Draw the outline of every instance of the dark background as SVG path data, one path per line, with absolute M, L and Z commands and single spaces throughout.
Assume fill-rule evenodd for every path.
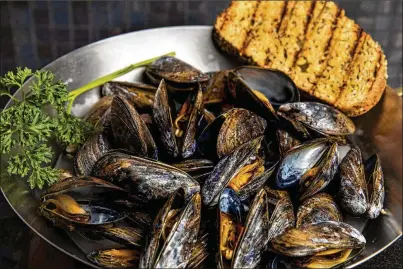
M 227 6 L 229 2 L 216 0 L 202 1 L 185 0 L 175 1 L 54 1 L 0 1 L 1 16 L 0 33 L 0 76 L 18 66 L 38 69 L 67 53 L 75 49 L 96 41 L 122 33 L 157 27 L 180 25 L 212 25 L 217 14 Z M 81 264 L 71 260 L 45 243 L 31 232 L 13 212 L 0 194 L 0 268 L 56 268 L 84 268 Z M 337 0 L 341 7 L 345 9 L 348 16 L 355 19 L 372 37 L 382 45 L 388 60 L 388 84 L 394 88 L 402 86 L 402 0 L 391 1 L 375 0 L 356 1 L 352 0 Z M 379 255 L 359 268 L 401 268 L 402 239 Z M 0 106 L 4 105 L 3 99 Z

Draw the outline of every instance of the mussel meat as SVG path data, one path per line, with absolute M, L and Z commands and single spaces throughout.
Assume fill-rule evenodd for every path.
M 202 90 L 200 86 L 196 92 L 190 94 L 186 101 L 176 115 L 176 110 L 171 108 L 165 82 L 166 81 L 162 80 L 156 93 L 153 111 L 153 119 L 159 130 L 161 142 L 169 156 L 176 157 L 180 155 L 184 158 L 190 157 L 196 151 L 196 142 L 195 140 L 197 124 L 203 112 L 203 97 Z
M 44 201 L 39 208 L 39 214 L 52 221 L 55 226 L 61 227 L 71 231 L 74 230 L 75 226 L 102 225 L 113 223 L 122 220 L 125 216 L 124 214 L 108 208 L 89 204 L 77 203 L 72 197 L 65 194 L 58 194 Z
M 263 137 L 259 137 L 240 146 L 231 154 L 226 156 L 220 160 L 213 170 L 202 188 L 201 192 L 204 204 L 208 206 L 213 206 L 217 204 L 220 195 L 223 190 L 227 186 L 237 191 L 247 183 L 259 177 L 263 173 L 265 172 L 265 157 L 261 146 Z

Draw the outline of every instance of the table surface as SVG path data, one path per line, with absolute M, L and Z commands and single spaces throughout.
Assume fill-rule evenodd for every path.
M 65 54 L 77 48 L 104 38 L 123 33 L 150 28 L 177 25 L 212 25 L 217 14 L 228 5 L 229 0 L 207 0 L 203 1 L 185 0 L 158 1 L 154 0 L 118 1 L 22 1 L 0 2 L 0 16 L 1 20 L 0 35 L 0 76 L 19 65 L 37 69 Z M 15 214 L 0 193 L 0 269 L 16 268 L 59 268 L 88 268 L 52 247 L 31 231 Z M 402 0 L 384 1 L 364 1 L 336 0 L 346 10 L 346 14 L 356 21 L 382 45 L 388 60 L 389 85 L 396 88 L 402 86 Z M 384 252 L 358 268 L 402 268 L 402 259 L 403 244 L 401 238 Z M 0 107 L 4 106 L 6 99 L 1 98 Z

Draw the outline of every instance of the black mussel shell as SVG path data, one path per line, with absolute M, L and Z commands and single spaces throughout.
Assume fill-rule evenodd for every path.
M 135 82 L 112 81 L 105 83 L 102 87 L 102 94 L 105 96 L 111 96 L 118 95 L 130 101 L 138 111 L 151 111 L 153 105 L 155 92 L 156 92 L 157 88 L 151 85 Z
M 373 219 L 378 217 L 383 207 L 384 199 L 385 195 L 384 180 L 383 171 L 382 171 L 380 159 L 378 155 L 374 153 L 364 164 L 365 168 L 365 172 L 367 183 L 368 195 L 369 193 L 368 200 L 368 207 L 366 215 L 369 219 Z
M 165 80 L 169 82 L 188 84 L 193 83 L 199 83 L 208 81 L 209 76 L 203 73 L 199 70 L 175 57 L 169 56 L 164 56 L 156 60 L 146 67 L 146 72 Z

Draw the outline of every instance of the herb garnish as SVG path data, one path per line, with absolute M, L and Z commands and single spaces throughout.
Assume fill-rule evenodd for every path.
M 10 96 L 14 103 L 11 107 L 0 111 L 0 152 L 6 171 L 9 175 L 28 176 L 27 180 L 32 189 L 36 187 L 42 189 L 45 184 L 51 185 L 58 180 L 61 170 L 49 166 L 54 153 L 48 142 L 55 137 L 61 146 L 74 145 L 81 146 L 94 130 L 94 126 L 81 119 L 77 118 L 70 114 L 73 103 L 77 97 L 83 93 L 125 74 L 139 67 L 146 66 L 160 57 L 169 55 L 174 56 L 176 52 L 171 52 L 167 54 L 134 64 L 95 80 L 69 93 L 66 86 L 61 80 L 56 81 L 53 73 L 47 70 L 33 72 L 27 68 L 17 68 L 16 73 L 8 72 L 0 81 L 0 95 Z M 10 91 L 14 88 L 20 89 L 26 80 L 33 76 L 33 81 L 28 87 L 28 91 L 22 91 L 20 99 L 13 96 Z M 67 111 L 65 106 L 67 101 Z

